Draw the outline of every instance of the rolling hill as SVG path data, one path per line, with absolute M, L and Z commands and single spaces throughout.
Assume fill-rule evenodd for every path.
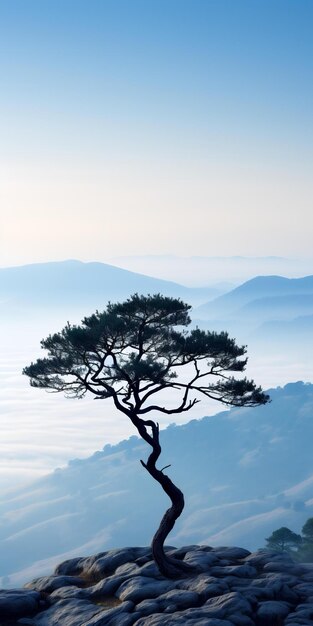
M 253 351 L 264 356 L 275 357 L 278 349 L 288 356 L 290 348 L 297 353 L 300 360 L 307 359 L 307 348 L 313 344 L 310 319 L 313 315 L 313 276 L 291 279 L 278 276 L 258 276 L 253 279 L 199 307 L 195 307 L 193 314 L 194 323 L 203 328 L 210 328 L 217 331 L 226 329 L 241 342 L 253 347 Z M 266 354 L 264 350 L 263 340 L 266 340 Z
M 0 291 L 1 315 L 13 315 L 20 316 L 24 310 L 30 310 L 35 311 L 65 309 L 70 311 L 79 310 L 83 314 L 96 308 L 103 308 L 109 300 L 124 299 L 135 292 L 143 294 L 160 292 L 164 295 L 179 297 L 194 305 L 204 302 L 208 299 L 217 295 L 219 291 L 213 288 L 189 288 L 170 281 L 157 279 L 102 263 L 85 263 L 74 260 L 69 261 L 34 264 L 0 269 Z
M 313 307 L 313 275 L 300 278 L 291 279 L 279 276 L 258 276 L 242 284 L 236 288 L 223 295 L 216 298 L 212 301 L 198 307 L 195 311 L 195 315 L 201 318 L 210 319 L 218 317 L 225 319 L 239 313 L 243 308 L 249 306 L 258 309 L 262 303 L 266 303 L 269 310 L 271 305 L 277 305 L 280 298 L 284 299 L 285 306 L 292 302 L 296 298 L 299 300 L 299 308 L 303 302 L 304 307 L 308 301 Z

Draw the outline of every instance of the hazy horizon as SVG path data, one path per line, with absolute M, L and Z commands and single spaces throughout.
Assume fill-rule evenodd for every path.
M 0 270 L 5 269 L 22 267 L 30 265 L 42 265 L 65 262 L 98 263 L 123 269 L 149 277 L 165 280 L 191 287 L 219 287 L 223 292 L 258 275 L 278 275 L 290 278 L 298 278 L 313 274 L 313 257 L 308 257 L 252 256 L 179 256 L 174 254 L 166 255 L 137 255 L 109 257 L 103 260 L 93 258 L 59 259 L 47 259 L 34 262 L 0 266 Z

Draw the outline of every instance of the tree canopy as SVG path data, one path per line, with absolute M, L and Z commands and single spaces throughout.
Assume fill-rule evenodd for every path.
M 80 326 L 68 324 L 60 331 L 41 341 L 41 346 L 49 353 L 46 358 L 39 359 L 22 371 L 30 377 L 32 386 L 65 393 L 68 396 L 82 398 L 88 391 L 100 398 L 112 398 L 117 408 L 127 414 L 135 410 L 139 416 L 154 411 L 170 414 L 189 410 L 199 399 L 200 395 L 234 406 L 253 406 L 267 402 L 269 397 L 254 382 L 245 378 L 237 379 L 231 374 L 243 372 L 247 364 L 246 346 L 240 346 L 225 332 L 219 333 L 195 329 L 189 332 L 178 330 L 179 325 L 185 327 L 190 324 L 189 311 L 191 307 L 180 300 L 159 295 L 141 296 L 135 294 L 125 302 L 108 305 L 106 310 L 84 318 Z M 156 394 L 165 389 L 181 391 L 180 402 L 172 408 L 161 406 L 153 401 Z M 178 373 L 189 366 L 189 381 L 185 383 Z
M 272 532 L 270 537 L 266 539 L 267 543 L 267 547 L 276 550 L 284 552 L 289 552 L 293 549 L 297 548 L 302 542 L 301 536 L 295 533 L 286 527 L 282 527 Z
M 313 543 L 313 518 L 309 518 L 305 523 L 302 528 L 302 531 L 301 531 L 305 541 L 312 543 Z

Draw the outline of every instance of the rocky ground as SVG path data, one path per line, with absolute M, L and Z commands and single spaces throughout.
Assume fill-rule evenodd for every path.
M 150 548 L 128 548 L 113 550 L 85 558 L 76 558 L 65 562 L 58 566 L 54 575 L 38 579 L 26 585 L 25 589 L 0 591 L 0 626 L 211 626 L 313 626 L 313 565 L 295 564 L 288 555 L 262 550 L 252 553 L 240 548 L 214 548 L 194 545 L 178 549 L 168 548 L 171 554 L 193 566 L 196 570 L 189 577 L 174 581 L 166 579 L 159 574 L 151 558 Z

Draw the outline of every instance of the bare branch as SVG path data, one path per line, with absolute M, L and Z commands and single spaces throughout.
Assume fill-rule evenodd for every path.
M 159 471 L 162 472 L 166 469 L 172 466 L 170 465 L 172 464 L 169 464 L 165 466 Z

